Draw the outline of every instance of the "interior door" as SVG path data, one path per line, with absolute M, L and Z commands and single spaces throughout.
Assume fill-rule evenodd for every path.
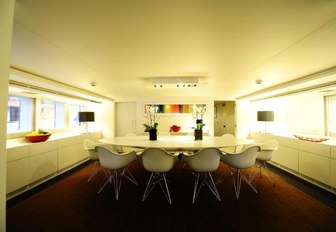
M 236 124 L 235 115 L 235 102 L 233 101 L 215 101 L 214 110 L 215 108 L 214 117 L 214 135 L 216 136 L 220 136 L 227 133 L 235 135 Z
M 123 136 L 129 134 L 136 134 L 136 103 L 134 102 L 117 102 L 116 105 L 116 136 Z

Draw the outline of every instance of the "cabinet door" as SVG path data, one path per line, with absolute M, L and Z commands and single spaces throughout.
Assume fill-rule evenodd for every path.
M 22 187 L 28 185 L 30 180 L 29 163 L 29 158 L 24 158 L 26 159 L 22 159 L 7 163 L 7 182 L 6 180 L 7 188 L 7 193 L 9 193 Z
M 336 188 L 336 159 L 332 159 L 331 162 L 331 176 L 330 180 L 331 184 L 332 187 Z
M 30 182 L 33 182 L 49 175 L 57 172 L 57 150 L 53 150 L 55 151 L 51 151 L 44 153 L 39 154 L 29 158 L 29 161 L 31 176 Z
M 273 161 L 282 165 L 297 172 L 298 172 L 299 165 L 298 150 L 293 148 L 279 145 L 278 150 L 274 151 L 273 152 L 272 157 L 272 161 Z
M 300 151 L 299 156 L 299 172 L 307 176 L 319 181 L 328 185 L 330 185 L 330 175 L 331 159 L 329 158 L 325 158 L 325 157 L 302 151 Z

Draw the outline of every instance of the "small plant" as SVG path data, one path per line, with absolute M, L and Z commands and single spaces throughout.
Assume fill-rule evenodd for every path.
M 148 105 L 150 106 L 146 106 L 145 113 L 144 117 L 147 119 L 147 124 L 143 124 L 144 128 L 145 126 L 145 131 L 149 131 L 152 130 L 157 129 L 158 123 L 157 124 L 158 116 L 159 116 L 157 112 L 157 107 L 153 105 Z
M 195 130 L 202 130 L 205 125 L 206 124 L 201 123 L 197 123 L 196 126 Z

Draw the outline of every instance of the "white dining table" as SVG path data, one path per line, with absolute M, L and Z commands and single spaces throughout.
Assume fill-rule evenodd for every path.
M 153 147 L 158 148 L 162 148 L 166 150 L 175 151 L 188 151 L 199 150 L 203 148 L 210 147 L 224 148 L 241 146 L 253 143 L 255 141 L 248 139 L 242 138 L 238 138 L 227 140 L 221 137 L 213 136 L 204 136 L 202 140 L 195 140 L 193 136 L 171 136 L 167 135 L 161 136 L 159 134 L 157 140 L 151 141 L 148 136 L 132 136 L 112 137 L 100 139 L 99 142 L 104 143 L 110 144 L 123 147 L 131 147 L 144 149 Z

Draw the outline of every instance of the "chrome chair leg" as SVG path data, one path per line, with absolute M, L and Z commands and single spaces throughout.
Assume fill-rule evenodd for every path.
M 96 175 L 101 168 L 99 161 L 95 161 L 94 166 L 92 170 L 88 179 L 88 182 Z
M 169 204 L 172 204 L 170 195 L 167 182 L 166 175 L 165 173 L 152 173 L 146 187 L 144 194 L 142 198 L 142 201 L 146 201 L 145 200 L 148 196 L 152 190 L 153 190 L 158 182 L 162 190 L 165 195 L 166 199 L 168 200 Z M 165 186 L 162 185 L 161 181 L 163 181 Z
M 155 173 L 151 173 L 151 175 L 146 187 L 144 194 L 142 198 L 142 201 L 144 201 L 147 197 L 150 192 L 151 192 L 154 187 L 153 182 L 152 184 L 153 180 L 153 177 Z
M 106 185 L 110 182 L 111 184 L 114 180 L 114 178 L 111 174 L 110 171 L 107 171 L 107 175 L 106 178 L 107 180 L 106 181 L 102 186 L 97 193 L 99 194 L 102 190 L 103 189 L 104 189 Z
M 209 177 L 206 177 L 206 184 L 207 184 L 209 188 L 218 200 L 221 201 L 221 199 L 215 183 L 214 183 L 213 179 L 211 175 L 212 174 L 208 172 L 208 173 L 205 174 Z M 210 182 L 209 180 L 210 178 Z
M 263 163 L 266 170 L 266 174 L 268 178 L 273 185 L 274 187 L 275 185 L 275 183 L 273 179 L 271 178 L 268 167 L 267 166 L 265 160 Z
M 219 178 L 217 179 L 216 184 L 219 184 L 221 181 L 222 183 L 222 181 L 224 178 L 224 176 L 228 169 L 230 169 L 230 167 L 226 167 L 225 169 Z

